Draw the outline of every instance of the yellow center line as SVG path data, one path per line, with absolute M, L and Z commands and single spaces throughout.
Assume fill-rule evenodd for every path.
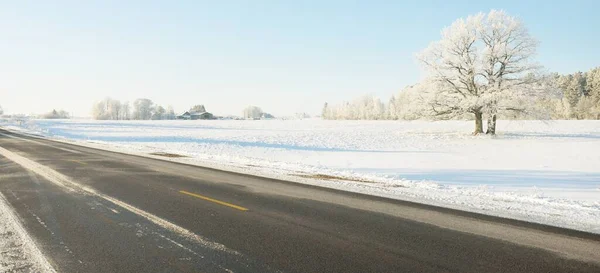
M 229 203 L 211 198 L 197 194 L 181 190 L 180 193 L 192 196 L 198 198 L 215 203 L 232 208 L 243 211 L 248 211 L 248 209 L 243 207 L 239 206 Z
M 84 165 L 86 165 L 88 164 L 82 161 L 76 160 L 69 160 L 69 161 L 77 163 Z

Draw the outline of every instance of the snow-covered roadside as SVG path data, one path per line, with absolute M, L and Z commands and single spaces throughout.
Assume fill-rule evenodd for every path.
M 50 273 L 55 271 L 37 247 L 32 239 L 25 230 L 4 196 L 0 192 L 0 272 L 17 272 L 21 273 L 30 272 L 39 272 Z
M 108 122 L 81 120 L 77 121 L 33 121 L 20 126 L 9 126 L 10 129 L 45 135 L 63 141 L 99 148 L 280 179 L 362 193 L 424 203 L 511 218 L 600 233 L 600 154 L 600 122 L 561 121 L 550 124 L 539 122 L 502 122 L 506 132 L 495 139 L 469 136 L 471 122 L 452 121 L 446 122 L 358 122 L 298 121 L 208 121 Z M 187 156 L 179 158 L 149 155 L 157 152 Z

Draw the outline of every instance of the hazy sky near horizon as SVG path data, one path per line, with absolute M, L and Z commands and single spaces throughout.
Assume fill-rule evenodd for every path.
M 266 111 L 280 116 L 291 115 L 297 112 L 319 113 L 324 102 L 337 103 L 365 94 L 374 94 L 386 101 L 405 86 L 418 82 L 424 76 L 414 56 L 432 41 L 439 39 L 441 29 L 458 18 L 493 9 L 504 9 L 510 14 L 521 18 L 534 36 L 541 42 L 537 59 L 548 71 L 563 73 L 585 71 L 600 64 L 599 36 L 600 18 L 596 13 L 600 8 L 600 1 L 272 1 L 61 1 L 0 1 L 0 104 L 7 113 L 42 113 L 55 109 L 64 109 L 77 116 L 88 116 L 93 102 L 108 97 L 130 102 L 143 96 L 163 106 L 173 105 L 178 113 L 195 104 L 204 104 L 210 112 L 220 115 L 239 115 L 246 105 L 258 105 Z

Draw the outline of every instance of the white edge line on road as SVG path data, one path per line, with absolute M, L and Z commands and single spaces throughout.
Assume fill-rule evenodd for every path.
M 41 270 L 38 272 L 56 273 L 55 269 L 52 266 L 38 247 L 34 240 L 28 233 L 23 226 L 20 220 L 2 193 L 0 193 L 0 209 L 11 219 L 7 219 L 12 223 L 12 226 L 21 240 L 27 252 L 31 257 L 35 261 L 32 261 L 36 270 Z
M 68 152 L 77 154 L 81 154 L 81 152 L 65 148 L 57 147 L 43 143 L 33 140 L 22 138 L 2 133 L 0 133 L 0 135 L 2 135 L 10 138 L 22 140 L 38 144 L 44 146 L 52 147 L 58 149 Z
M 217 250 L 236 255 L 242 255 L 236 251 L 232 250 L 221 244 L 214 242 L 208 240 L 186 229 L 150 213 L 114 198 L 98 192 L 94 189 L 75 182 L 68 177 L 50 168 L 10 151 L 0 146 L 0 154 L 8 159 L 37 174 L 65 189 L 71 191 L 77 191 L 99 197 L 142 217 L 164 228 L 180 234 L 181 235 L 213 250 Z
M 491 222 L 480 220 L 470 220 L 466 217 L 459 216 L 443 217 L 444 213 L 440 212 L 430 212 L 423 214 L 420 209 L 411 209 L 406 212 L 372 209 L 370 204 L 365 206 L 356 208 L 382 213 L 444 228 L 505 241 L 528 247 L 539 248 L 550 251 L 570 259 L 584 260 L 595 264 L 599 263 L 600 246 L 596 242 L 566 235 L 557 236 L 553 233 L 515 226 L 508 224 L 495 224 Z M 145 154 L 137 152 L 126 151 L 105 146 L 75 140 L 63 139 L 4 129 L 8 131 L 30 137 L 74 146 L 107 152 L 140 157 L 168 162 L 173 162 L 191 166 L 201 167 L 239 174 L 256 176 L 258 178 L 274 179 L 281 180 L 282 178 L 273 177 L 263 174 L 252 173 L 220 167 L 215 165 L 205 165 Z M 291 182 L 338 190 L 353 193 L 360 193 L 351 190 L 319 184 L 299 182 L 292 177 L 287 180 Z M 439 206 L 439 204 L 429 203 L 424 200 L 414 200 L 385 195 L 373 194 L 376 196 L 398 200 L 412 202 L 426 205 Z M 505 216 L 487 212 L 466 210 L 462 208 L 450 206 L 446 208 L 478 214 L 486 214 L 491 216 L 512 219 Z M 531 222 L 527 218 L 511 218 L 517 221 Z M 431 220 L 438 218 L 446 219 L 445 222 L 437 220 Z M 572 229 L 568 227 L 558 226 L 559 228 Z M 572 246 L 575 241 L 578 246 Z

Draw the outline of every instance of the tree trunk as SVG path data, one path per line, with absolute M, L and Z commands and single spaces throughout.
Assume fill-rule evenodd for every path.
M 494 114 L 490 117 L 488 118 L 487 123 L 487 129 L 486 134 L 488 134 L 495 135 L 496 131 L 496 121 L 497 117 L 496 114 Z
M 483 123 L 482 118 L 483 120 L 483 114 L 480 112 L 475 112 L 475 130 L 473 133 L 473 135 L 477 135 L 481 133 L 483 133 Z

